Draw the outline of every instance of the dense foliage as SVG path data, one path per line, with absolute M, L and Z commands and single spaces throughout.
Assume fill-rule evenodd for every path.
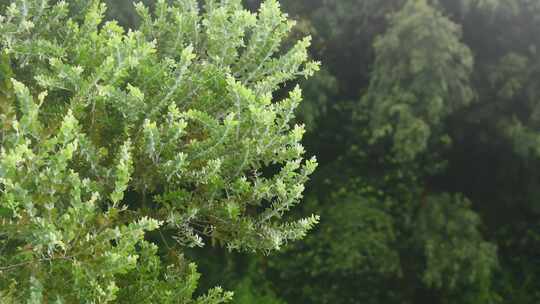
M 0 282 L 2 303 L 80 302 L 171 303 L 219 303 L 232 297 L 214 285 L 234 292 L 234 304 L 330 303 L 536 304 L 540 302 L 540 50 L 540 1 L 523 0 L 280 0 L 281 6 L 274 0 L 145 0 L 135 6 L 131 0 L 109 0 L 107 12 L 95 1 L 76 1 L 0 0 L 0 43 L 3 48 L 0 67 L 0 101 L 2 156 L 0 163 L 0 218 L 3 226 Z M 318 66 L 307 58 L 308 35 L 312 37 L 311 58 L 322 61 L 322 71 L 307 79 Z M 320 214 L 321 222 L 302 242 L 286 243 L 303 236 L 317 219 L 310 214 Z M 311 175 L 315 163 L 304 160 L 304 153 L 317 156 L 320 168 Z M 303 88 L 304 103 L 300 101 L 297 83 Z M 305 131 L 306 153 L 299 144 Z
M 113 21 L 104 22 L 106 7 L 101 1 L 72 1 L 16 0 L 2 6 L 0 18 L 0 45 L 2 49 L 1 107 L 0 204 L 2 228 L 0 238 L 0 303 L 220 303 L 230 301 L 231 293 L 215 288 L 199 296 L 194 294 L 199 276 L 195 265 L 183 257 L 186 248 L 203 246 L 210 241 L 232 249 L 250 252 L 266 252 L 278 249 L 289 241 L 301 238 L 317 221 L 316 215 L 295 221 L 281 219 L 301 199 L 305 182 L 316 166 L 315 159 L 305 160 L 301 140 L 304 133 L 303 125 L 290 123 L 301 100 L 301 90 L 296 86 L 283 99 L 274 93 L 284 83 L 302 76 L 309 77 L 319 66 L 308 59 L 309 37 L 281 47 L 294 24 L 281 13 L 278 1 L 265 1 L 257 14 L 244 10 L 240 1 L 206 1 L 203 6 L 196 0 L 177 1 L 173 4 L 158 0 L 152 10 L 142 4 L 135 5 L 141 21 L 137 29 L 126 30 Z
M 259 271 L 237 271 L 239 277 L 251 277 L 261 281 L 261 288 L 270 290 L 289 303 L 535 303 L 539 302 L 540 256 L 540 187 L 538 71 L 540 36 L 540 7 L 536 1 L 423 0 L 348 0 L 292 1 L 283 0 L 284 9 L 301 22 L 297 32 L 313 34 L 315 57 L 323 62 L 324 71 L 307 82 L 305 96 L 309 97 L 299 113 L 302 120 L 313 122 L 307 134 L 307 149 L 318 155 L 320 166 L 308 188 L 305 202 L 298 214 L 321 213 L 321 224 L 305 241 L 288 247 L 285 253 L 258 260 Z M 215 261 L 206 269 L 216 269 L 224 261 L 242 264 L 248 258 L 234 256 Z M 246 1 L 256 7 L 259 1 Z M 227 275 L 227 281 L 235 280 L 234 276 Z M 213 276 L 223 278 L 217 271 Z
M 328 110 L 312 119 L 316 126 L 308 135 L 308 149 L 320 155 L 321 167 L 309 189 L 303 212 L 318 210 L 322 216 L 321 225 L 305 242 L 291 247 L 285 255 L 276 256 L 267 277 L 289 302 L 338 303 L 537 303 L 540 299 L 536 284 L 540 278 L 540 266 L 536 257 L 540 254 L 539 197 L 538 116 L 537 73 L 540 9 L 535 1 L 414 1 L 327 0 L 321 1 L 284 1 L 288 11 L 309 24 L 305 28 L 314 35 L 316 54 L 337 84 L 337 92 L 320 87 L 318 94 L 328 96 L 307 101 Z M 287 282 L 306 282 L 290 288 Z M 306 92 L 306 96 L 317 96 L 316 92 Z

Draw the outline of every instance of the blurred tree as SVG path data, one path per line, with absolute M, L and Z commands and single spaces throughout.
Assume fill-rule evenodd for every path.
M 419 153 L 429 150 L 429 142 L 437 142 L 446 143 L 450 140 L 443 130 L 444 126 L 443 122 L 449 115 L 470 103 L 473 98 L 473 92 L 469 84 L 469 78 L 472 71 L 473 62 L 470 50 L 459 41 L 460 35 L 459 27 L 448 19 L 440 12 L 423 1 L 410 1 L 397 13 L 391 17 L 388 31 L 375 41 L 376 58 L 368 91 L 363 100 L 359 116 L 368 115 L 367 120 L 371 130 L 371 142 L 389 141 L 389 148 L 399 160 L 408 161 L 414 160 Z

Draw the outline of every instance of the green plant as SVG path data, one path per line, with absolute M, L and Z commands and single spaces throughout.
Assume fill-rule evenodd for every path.
M 195 264 L 183 259 L 183 248 L 202 246 L 210 239 L 231 249 L 266 252 L 278 249 L 288 241 L 302 238 L 317 221 L 316 216 L 290 222 L 281 221 L 282 216 L 300 200 L 306 180 L 316 167 L 315 159 L 305 161 L 302 145 L 303 126 L 291 126 L 295 109 L 301 101 L 300 88 L 294 88 L 286 99 L 276 100 L 273 93 L 284 83 L 312 75 L 319 65 L 308 60 L 309 37 L 301 40 L 287 51 L 280 46 L 294 24 L 285 17 L 276 0 L 265 1 L 257 14 L 242 9 L 241 0 L 223 1 L 206 0 L 202 8 L 197 0 L 157 1 L 154 12 L 141 4 L 135 5 L 142 22 L 139 28 L 126 30 L 113 21 L 103 23 L 106 6 L 99 1 L 16 0 L 0 11 L 0 45 L 2 49 L 0 105 L 1 110 L 0 203 L 2 230 L 0 236 L 0 299 L 2 303 L 219 303 L 229 301 L 232 295 L 217 288 L 200 297 L 193 296 L 199 276 Z

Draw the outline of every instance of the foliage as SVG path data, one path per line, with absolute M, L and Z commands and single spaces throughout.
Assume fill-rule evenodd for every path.
M 376 60 L 368 91 L 363 100 L 366 108 L 362 113 L 369 113 L 369 124 L 371 131 L 371 141 L 375 142 L 390 137 L 391 149 L 399 160 L 412 160 L 418 154 L 428 149 L 429 142 L 444 142 L 449 140 L 440 129 L 441 122 L 452 113 L 469 104 L 474 96 L 468 83 L 473 63 L 472 56 L 469 49 L 459 41 L 459 27 L 424 1 L 408 1 L 402 9 L 391 17 L 389 28 L 375 43 Z
M 539 299 L 533 283 L 539 279 L 535 257 L 540 251 L 535 231 L 539 208 L 537 139 L 538 127 L 536 118 L 538 54 L 538 6 L 530 1 L 371 1 L 367 0 L 329 1 L 283 1 L 285 6 L 314 37 L 316 49 L 314 54 L 325 63 L 325 68 L 336 80 L 336 90 L 331 93 L 314 79 L 315 94 L 310 94 L 300 116 L 312 115 L 311 109 L 325 109 L 308 132 L 307 149 L 320 155 L 321 167 L 310 184 L 301 215 L 318 209 L 322 216 L 321 224 L 305 243 L 292 245 L 284 254 L 272 258 L 266 275 L 278 293 L 291 303 L 534 303 Z M 375 215 L 379 223 L 389 223 L 386 230 L 364 229 L 358 232 L 351 228 Z M 385 111 L 395 106 L 405 108 L 408 119 L 388 115 Z M 382 247 L 386 249 L 358 263 L 350 263 L 363 253 Z M 383 126 L 389 127 L 389 133 L 374 140 L 374 131 Z M 371 213 L 364 209 L 367 200 L 376 211 Z M 330 108 L 320 101 L 330 95 Z M 390 264 L 396 271 L 382 272 Z M 415 122 L 426 128 L 414 128 Z M 267 262 L 260 259 L 261 269 Z M 375 243 L 367 242 L 380 236 Z
M 271 290 L 265 293 L 257 292 L 258 288 L 256 286 L 249 277 L 238 283 L 238 287 L 235 291 L 235 303 L 240 304 L 249 304 L 253 303 L 270 304 L 284 304 L 286 303 L 275 296 Z
M 496 247 L 492 244 L 483 240 L 480 231 L 480 220 L 477 214 L 470 209 L 471 202 L 459 195 L 446 194 L 426 198 L 427 207 L 420 213 L 418 227 L 418 238 L 424 249 L 424 254 L 426 258 L 426 269 L 423 275 L 423 281 L 428 286 L 450 291 L 460 294 L 461 301 L 468 303 L 482 303 L 490 300 L 490 280 L 497 263 Z M 468 292 L 472 293 L 472 298 L 468 298 Z
M 37 7 L 29 6 L 25 18 L 0 22 L 22 27 L 0 32 L 2 47 L 11 49 L 0 58 L 0 113 L 3 126 L 1 138 L 12 138 L 24 123 L 28 154 L 44 163 L 63 155 L 64 144 L 40 148 L 59 136 L 70 109 L 77 129 L 69 143 L 77 143 L 52 195 L 40 189 L 15 195 L 31 195 L 40 213 L 50 212 L 42 204 L 52 196 L 59 210 L 69 210 L 73 191 L 82 201 L 92 200 L 92 192 L 100 193 L 84 227 L 97 235 L 111 229 L 130 229 L 144 218 L 159 223 L 159 228 L 140 226 L 135 239 L 126 240 L 123 253 L 138 257 L 134 262 L 117 260 L 121 267 L 99 277 L 98 284 L 116 283 L 116 298 L 135 303 L 167 302 L 174 293 L 181 303 L 213 303 L 229 299 L 216 285 L 235 291 L 237 303 L 475 303 L 538 303 L 540 191 L 540 121 L 539 90 L 540 4 L 529 0 L 281 0 L 285 16 L 276 1 L 197 1 L 193 0 L 143 1 L 149 9 L 125 0 L 105 1 L 111 9 L 94 14 L 96 1 L 70 0 L 64 14 L 35 14 Z M 35 302 L 55 291 L 50 275 L 73 276 L 69 259 L 37 262 L 39 270 L 32 280 L 30 264 L 7 273 L 20 282 L 2 281 L 1 303 L 20 303 L 23 291 Z M 319 212 L 322 221 L 304 242 L 290 243 L 286 239 L 304 234 L 281 224 Z M 23 157 L 17 179 L 22 190 L 34 189 L 47 166 L 30 167 L 34 162 Z M 1 207 L 0 219 L 27 232 L 62 231 L 61 214 L 52 212 L 54 224 L 43 230 L 14 221 L 13 209 Z M 306 122 L 305 150 L 318 156 L 320 168 L 307 180 L 299 139 L 304 131 L 289 124 Z M 0 268 L 19 251 L 19 259 L 44 259 L 21 244 L 30 237 L 18 236 L 19 244 L 3 247 Z M 310 79 L 297 79 L 315 68 L 306 58 L 304 35 L 313 35 L 312 56 L 324 63 L 324 70 Z M 90 247 L 98 255 L 121 249 L 117 243 L 102 241 L 98 250 Z M 23 95 L 26 86 L 36 107 L 15 97 L 15 89 Z M 282 250 L 273 256 L 252 256 L 251 251 L 269 252 L 279 244 Z M 299 82 L 303 88 L 305 102 L 299 103 L 294 87 Z M 15 155 L 16 144 L 6 142 L 5 155 Z M 0 14 L 7 15 L 9 0 L 0 0 Z M 55 259 L 65 253 L 58 243 L 53 249 Z M 16 0 L 17 4 L 58 2 Z M 102 263 L 87 257 L 79 263 Z M 95 20 L 118 20 L 118 25 Z M 193 260 L 203 274 L 200 281 Z M 304 203 L 285 213 L 302 199 Z M 76 294 L 64 295 L 70 302 Z
M 283 294 L 292 302 L 306 301 L 310 303 L 352 303 L 358 301 L 365 303 L 377 303 L 389 301 L 394 297 L 378 287 L 386 279 L 401 273 L 399 255 L 395 248 L 397 237 L 393 221 L 385 211 L 388 204 L 379 203 L 371 192 L 354 194 L 348 189 L 343 188 L 320 203 L 312 198 L 306 202 L 306 207 L 320 208 L 322 220 L 319 227 L 308 237 L 304 243 L 293 246 L 280 255 L 271 260 L 270 269 L 278 282 L 278 290 L 284 290 Z M 287 289 L 286 282 L 307 281 L 301 288 Z M 376 278 L 371 280 L 360 279 L 365 277 Z M 339 241 L 335 240 L 339 235 Z M 371 290 L 366 286 L 371 286 Z
M 303 85 L 304 99 L 310 101 L 302 103 L 297 109 L 298 113 L 298 119 L 302 121 L 308 127 L 307 131 L 309 132 L 315 130 L 317 126 L 317 123 L 327 117 L 334 106 L 333 101 L 337 93 L 337 83 L 335 77 L 331 75 L 328 71 L 322 70 L 317 75 L 304 82 L 307 82 Z
M 157 0 L 154 11 L 140 3 L 135 6 L 142 22 L 138 29 L 125 30 L 114 21 L 104 22 L 106 7 L 99 1 L 81 2 L 77 1 L 13 0 L 0 17 L 0 44 L 2 48 L 2 123 L 0 179 L 2 217 L 0 294 L 3 302 L 52 303 L 220 303 L 229 301 L 232 294 L 216 288 L 199 297 L 193 296 L 199 276 L 194 265 L 182 257 L 186 247 L 202 247 L 209 240 L 237 250 L 266 252 L 278 249 L 286 242 L 302 238 L 317 221 L 316 215 L 297 220 L 282 220 L 283 215 L 300 201 L 308 177 L 316 167 L 315 159 L 305 160 L 301 141 L 304 130 L 302 125 L 290 126 L 302 97 L 298 87 L 288 93 L 288 97 L 277 100 L 274 93 L 287 82 L 312 75 L 319 65 L 308 60 L 309 37 L 299 40 L 289 50 L 280 47 L 294 24 L 282 14 L 277 0 L 265 1 L 257 14 L 243 10 L 240 1 L 205 1 L 203 7 L 195 0 L 178 1 L 173 4 Z

